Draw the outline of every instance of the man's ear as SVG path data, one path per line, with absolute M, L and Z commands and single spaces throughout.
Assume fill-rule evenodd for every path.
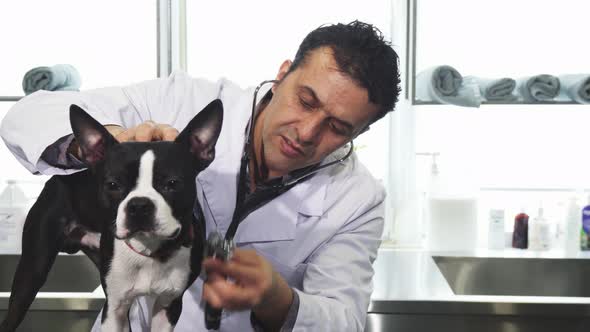
M 200 165 L 207 166 L 212 162 L 215 156 L 215 145 L 220 134 L 223 120 L 223 106 L 221 100 L 215 99 L 194 117 L 178 136 L 175 141 L 176 142 L 186 146 L 197 160 Z
M 292 61 L 290 60 L 285 60 L 281 65 L 279 69 L 279 71 L 276 76 L 275 79 L 276 80 L 279 82 L 287 75 L 292 64 Z M 275 90 L 276 84 L 277 83 L 273 84 L 272 91 L 274 94 Z
M 70 123 L 77 143 L 81 150 L 81 158 L 84 163 L 91 167 L 95 166 L 100 161 L 104 159 L 107 149 L 118 143 L 114 137 L 104 128 L 105 127 L 93 118 L 85 111 L 77 105 L 72 104 L 70 107 Z

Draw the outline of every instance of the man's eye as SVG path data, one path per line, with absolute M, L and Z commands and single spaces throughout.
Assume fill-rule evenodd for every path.
M 331 130 L 338 135 L 345 136 L 349 135 L 348 134 L 346 130 L 340 126 L 334 123 L 330 123 L 329 125 Z
M 299 98 L 300 103 L 304 108 L 308 109 L 312 109 L 313 107 L 313 106 L 302 98 Z

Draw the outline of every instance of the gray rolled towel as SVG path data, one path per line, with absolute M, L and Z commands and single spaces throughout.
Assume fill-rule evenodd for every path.
M 518 97 L 514 92 L 516 85 L 516 81 L 511 78 L 485 78 L 474 76 L 470 76 L 463 78 L 467 81 L 474 81 L 479 87 L 480 93 L 483 99 L 493 102 L 507 102 L 516 101 Z
M 559 95 L 560 87 L 559 79 L 555 76 L 546 74 L 537 75 L 528 77 L 524 77 L 517 80 L 517 90 L 522 100 L 526 102 L 536 102 L 551 101 Z
M 581 104 L 590 104 L 590 74 L 569 74 L 567 75 L 560 75 L 559 78 L 561 84 L 560 93 L 557 99 L 561 101 L 574 101 Z
M 72 65 L 66 64 L 60 64 L 50 67 L 37 67 L 30 70 L 24 75 L 22 85 L 24 92 L 27 95 L 39 90 L 57 91 L 58 90 L 79 90 L 81 83 L 81 78 L 77 70 Z
M 453 67 L 446 65 L 442 65 L 429 68 L 416 75 L 416 98 L 421 101 L 431 101 L 443 104 L 450 104 L 469 107 L 480 107 L 480 97 L 479 89 L 475 83 L 464 80 L 461 74 Z

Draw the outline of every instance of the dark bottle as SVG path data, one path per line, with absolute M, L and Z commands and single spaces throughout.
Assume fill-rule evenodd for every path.
M 529 217 L 526 213 L 522 212 L 515 217 L 513 233 L 512 242 L 512 248 L 527 249 L 528 247 L 528 223 Z

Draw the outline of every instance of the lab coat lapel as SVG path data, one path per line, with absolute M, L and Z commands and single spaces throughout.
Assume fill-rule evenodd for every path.
M 239 170 L 239 160 L 234 160 L 233 156 L 224 156 L 218 159 L 205 170 L 201 173 L 197 179 L 203 191 L 204 198 L 201 204 L 204 209 L 209 210 L 204 214 L 210 213 L 217 230 L 223 234 L 228 230 L 232 217 L 235 206 L 237 192 L 236 183 L 237 177 Z M 207 232 L 213 231 L 213 229 L 208 229 Z
M 325 174 L 319 174 L 295 186 L 286 192 L 254 211 L 245 219 L 240 224 L 236 233 L 235 240 L 238 244 L 257 242 L 284 241 L 295 239 L 297 224 L 301 218 L 312 216 L 319 216 L 323 214 L 323 206 L 325 198 L 327 178 Z

